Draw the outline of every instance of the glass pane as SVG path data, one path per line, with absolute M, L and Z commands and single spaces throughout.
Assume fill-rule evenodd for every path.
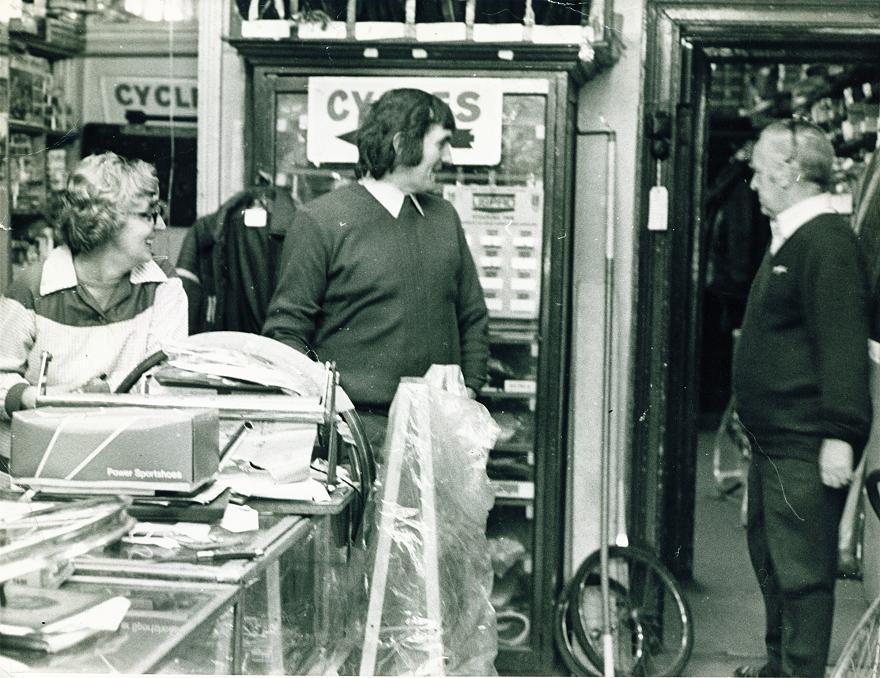
M 307 92 L 295 93 L 279 93 L 276 98 L 274 159 L 275 173 L 274 181 L 276 186 L 288 187 L 296 204 L 305 203 L 337 187 L 354 179 L 353 165 L 325 165 L 318 167 L 308 161 L 306 154 L 306 145 L 308 128 L 307 119 Z

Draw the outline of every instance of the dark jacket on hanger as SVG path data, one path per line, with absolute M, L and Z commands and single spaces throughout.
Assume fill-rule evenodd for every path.
M 285 233 L 293 218 L 296 208 L 288 192 L 282 188 L 255 188 L 240 192 L 227 201 L 214 213 L 198 219 L 185 238 L 178 258 L 177 269 L 188 297 L 190 334 L 211 331 L 236 331 L 260 333 L 268 304 L 275 287 L 277 263 L 281 250 Z M 264 205 L 267 212 L 267 224 L 261 227 L 245 225 L 244 213 L 248 207 Z

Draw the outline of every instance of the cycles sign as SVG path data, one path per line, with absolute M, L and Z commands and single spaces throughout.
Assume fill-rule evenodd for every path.
M 355 134 L 369 106 L 389 89 L 407 87 L 424 90 L 447 102 L 455 118 L 456 130 L 451 141 L 452 163 L 458 165 L 495 165 L 500 162 L 501 150 L 502 95 L 501 84 L 497 80 L 486 78 L 471 78 L 311 77 L 308 82 L 308 123 L 307 156 L 309 161 L 316 164 L 329 163 L 356 163 L 358 158 Z
M 198 88 L 196 78 L 166 78 L 115 76 L 103 76 L 101 82 L 105 123 L 124 123 L 130 119 L 132 112 L 137 114 L 136 121 L 148 124 L 197 124 Z

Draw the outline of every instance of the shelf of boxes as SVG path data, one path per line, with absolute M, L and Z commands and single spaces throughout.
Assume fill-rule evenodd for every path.
M 54 78 L 53 63 L 58 59 L 71 57 L 83 48 L 84 26 L 81 20 L 70 16 L 62 19 L 44 14 L 30 15 L 10 26 L 10 54 L 0 57 L 0 92 L 5 91 L 8 84 L 8 115 L 1 120 L 6 135 L 0 134 L 0 138 L 9 148 L 0 148 L 4 157 L 8 157 L 9 205 L 11 233 L 0 262 L 15 277 L 23 268 L 46 257 L 56 240 L 50 222 L 55 203 L 53 198 L 67 183 L 68 145 L 77 138 L 76 130 L 69 127 L 72 112 Z

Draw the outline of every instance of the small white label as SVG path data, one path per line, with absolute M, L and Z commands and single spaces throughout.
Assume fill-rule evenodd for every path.
M 267 212 L 265 208 L 259 207 L 253 207 L 244 210 L 244 222 L 245 226 L 258 228 L 267 226 Z
M 536 244 L 535 237 L 513 237 L 512 242 L 513 246 L 518 248 L 521 247 L 525 247 L 534 248 Z
M 536 394 L 536 381 L 532 380 L 524 380 L 506 379 L 504 382 L 504 391 L 508 393 Z
M 537 280 L 534 278 L 516 278 L 511 280 L 511 289 L 519 291 L 537 291 Z
M 526 270 L 538 270 L 538 263 L 536 258 L 523 258 L 519 257 L 514 259 L 510 262 L 513 269 Z
M 510 299 L 510 310 L 521 313 L 537 314 L 537 304 L 535 300 L 531 299 Z
M 503 310 L 503 303 L 501 299 L 488 297 L 484 300 L 489 311 L 494 311 L 499 312 Z
M 504 279 L 499 277 L 492 278 L 488 277 L 480 277 L 480 281 L 481 285 L 484 289 L 503 289 L 504 285 Z
M 649 231 L 666 231 L 668 228 L 668 192 L 665 186 L 653 186 L 650 191 L 649 196 L 649 207 L 648 222 L 647 226 Z
M 534 499 L 534 483 L 527 481 L 517 481 L 494 479 L 489 482 L 493 489 L 496 497 L 500 498 L 517 499 Z

